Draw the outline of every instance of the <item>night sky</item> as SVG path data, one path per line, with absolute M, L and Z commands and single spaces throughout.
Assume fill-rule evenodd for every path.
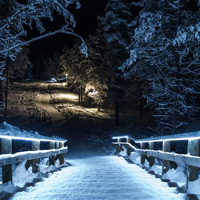
M 97 16 L 100 15 L 104 15 L 104 9 L 106 5 L 108 0 L 80 0 L 81 5 L 81 9 L 74 9 L 70 10 L 73 14 L 75 18 L 76 24 L 75 33 L 77 33 L 83 37 L 85 39 L 86 39 L 88 35 L 94 33 L 97 27 Z M 45 57 L 52 56 L 56 51 L 61 52 L 65 44 L 72 45 L 74 40 L 77 37 L 63 34 L 57 34 L 59 35 L 52 36 L 38 41 L 31 44 L 30 49 L 30 57 L 33 63 L 33 65 L 36 58 L 41 52 L 45 52 Z M 56 12 L 54 15 L 54 22 L 44 21 L 45 27 L 47 27 L 46 31 L 47 30 L 52 30 L 59 29 L 64 23 L 63 17 L 59 16 Z M 28 35 L 32 37 L 37 33 L 35 31 L 31 31 Z M 73 5 L 70 7 L 74 7 Z

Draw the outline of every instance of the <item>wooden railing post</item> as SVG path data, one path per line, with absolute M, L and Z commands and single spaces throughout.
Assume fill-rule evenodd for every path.
M 117 142 L 121 142 L 121 138 L 117 138 Z
M 55 149 L 59 149 L 59 142 L 55 142 Z
M 199 140 L 195 139 L 190 140 L 188 142 L 187 153 L 190 155 L 195 156 L 199 156 Z M 198 174 L 199 168 L 191 166 L 188 166 L 188 181 L 194 181 L 198 179 Z
M 2 182 L 5 183 L 11 181 L 12 183 L 12 164 L 8 164 L 10 165 L 3 165 L 2 168 Z M 2 138 L 1 141 L 1 150 L 2 154 L 12 154 L 12 139 Z
M 140 154 L 142 155 L 140 155 L 141 159 L 141 164 L 143 165 L 145 162 L 145 155 Z M 140 149 L 145 149 L 145 143 L 140 142 Z
M 64 164 L 64 154 L 60 154 L 59 159 L 60 165 Z M 64 147 L 64 142 L 59 142 L 59 146 L 60 148 Z
M 150 156 L 149 157 L 149 168 L 151 168 L 155 163 L 155 158 Z M 154 150 L 155 148 L 155 143 L 153 142 L 149 142 L 149 148 L 150 150 Z
M 55 163 L 55 156 L 49 156 L 49 166 L 52 165 L 56 164 Z M 49 149 L 55 149 L 55 142 L 49 142 Z
M 170 166 L 170 161 L 164 160 L 163 159 L 162 172 L 162 176 L 164 174 L 169 170 Z M 171 142 L 169 141 L 163 141 L 163 147 L 162 148 L 163 152 L 170 152 L 171 148 L 171 146 L 170 148 Z
M 38 171 L 38 164 L 40 163 L 40 159 L 35 159 L 33 160 L 32 161 L 32 171 L 33 173 L 37 173 Z M 35 151 L 40 150 L 40 141 L 32 141 L 32 151 Z
M 119 143 L 116 147 L 116 151 L 117 153 L 121 152 L 122 148 L 120 144 Z M 121 138 L 117 138 L 117 141 L 118 143 L 121 142 Z
M 127 155 L 130 156 L 131 154 L 131 149 L 129 145 L 128 144 L 126 148 L 127 152 Z M 128 138 L 127 136 L 126 141 L 127 143 L 131 143 L 129 136 Z

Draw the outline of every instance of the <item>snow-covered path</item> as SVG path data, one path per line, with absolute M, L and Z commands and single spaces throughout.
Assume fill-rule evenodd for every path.
M 26 191 L 15 194 L 11 199 L 16 200 L 53 200 L 129 200 L 161 200 L 186 199 L 184 194 L 176 194 L 175 188 L 171 188 L 164 182 L 147 173 L 147 172 L 136 165 L 127 163 L 122 157 L 112 156 L 96 156 L 92 157 L 72 160 L 67 160 L 73 165 L 69 167 L 64 168 L 60 171 L 53 173 L 49 178 L 45 178 L 42 182 L 38 182 L 34 187 L 27 188 Z
M 38 94 L 39 96 L 39 100 L 43 109 L 47 111 L 49 115 L 52 119 L 52 122 L 55 122 L 65 120 L 65 118 L 62 113 L 61 113 L 53 107 L 50 103 L 51 98 L 49 93 L 40 93 Z

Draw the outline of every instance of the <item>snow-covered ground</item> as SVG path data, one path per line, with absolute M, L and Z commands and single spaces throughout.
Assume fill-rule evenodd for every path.
M 92 107 L 86 103 L 82 103 L 80 106 L 78 103 L 78 95 L 68 92 L 66 94 L 64 93 L 56 93 L 52 94 L 52 100 L 57 103 L 53 106 L 64 115 L 68 118 L 72 117 L 75 115 L 92 117 L 97 118 L 112 119 L 114 114 L 113 110 L 109 109 L 105 109 L 101 108 L 101 112 L 98 111 L 97 106 L 92 105 Z
M 115 199 L 124 200 L 152 200 L 163 199 L 161 200 L 185 199 L 185 195 L 179 193 L 173 188 L 168 187 L 167 183 L 163 182 L 159 179 L 157 179 L 138 166 L 133 164 L 128 164 L 122 157 L 114 156 L 96 156 L 82 159 L 68 160 L 73 165 L 66 168 L 62 168 L 62 170 L 54 173 L 49 177 L 38 183 L 33 187 L 28 187 L 25 191 L 16 193 L 11 199 L 16 200 L 36 199 L 47 200 L 61 200 L 65 199 L 74 200 L 117 200 Z

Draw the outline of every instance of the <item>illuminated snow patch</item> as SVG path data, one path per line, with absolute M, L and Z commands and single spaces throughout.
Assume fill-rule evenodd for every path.
M 78 96 L 73 94 L 59 94 L 60 99 L 61 98 L 64 98 L 74 100 L 78 100 Z

